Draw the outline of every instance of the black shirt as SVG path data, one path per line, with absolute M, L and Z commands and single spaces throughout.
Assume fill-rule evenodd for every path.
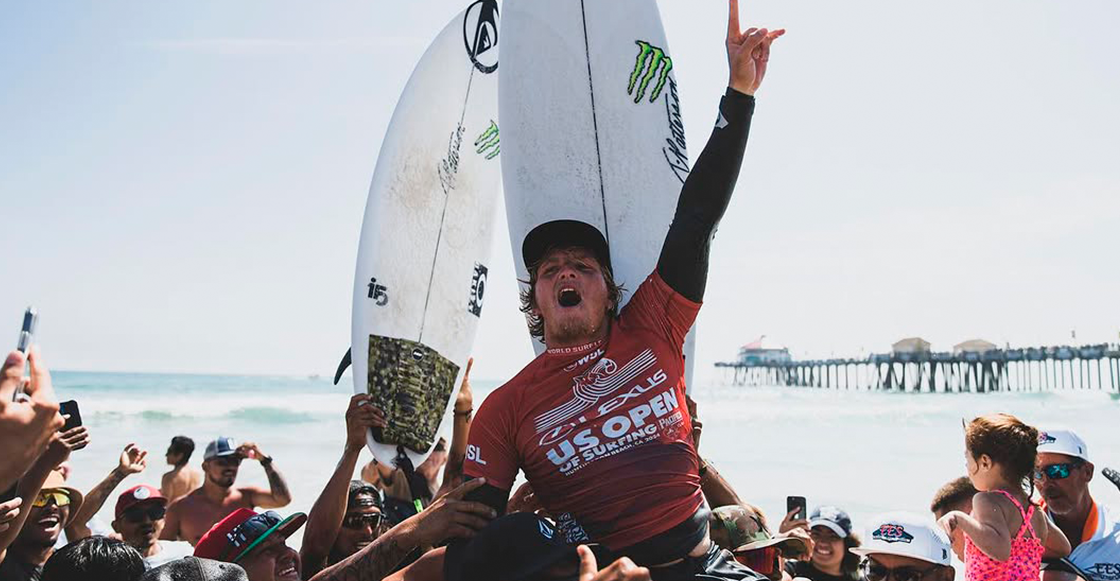
M 0 564 L 0 580 L 5 581 L 40 581 L 43 567 L 39 566 L 33 565 L 19 561 L 9 553 L 9 556 L 4 559 Z

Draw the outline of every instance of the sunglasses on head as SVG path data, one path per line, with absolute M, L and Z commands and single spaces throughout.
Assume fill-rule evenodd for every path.
M 869 559 L 863 562 L 861 566 L 863 577 L 866 581 L 886 581 L 891 578 L 894 581 L 920 581 L 932 572 L 937 566 L 932 566 L 924 569 L 920 569 L 916 567 L 908 567 L 888 568 L 879 563 Z
M 764 576 L 769 576 L 773 574 L 779 566 L 778 559 L 780 552 L 777 546 L 772 546 L 736 553 L 734 555 L 735 560 L 741 564 Z
M 377 531 L 383 519 L 383 514 L 377 513 L 359 514 L 354 514 L 346 515 L 341 525 L 350 529 L 361 529 L 368 525 L 372 529 Z
M 1072 470 L 1081 465 L 1083 461 L 1079 459 L 1071 462 L 1050 464 L 1042 466 L 1034 471 L 1034 480 L 1040 481 L 1045 477 L 1050 480 L 1061 480 L 1069 477 Z
M 33 502 L 31 506 L 38 508 L 46 506 L 53 500 L 54 504 L 59 507 L 68 506 L 71 500 L 69 492 L 62 489 L 51 489 L 41 491 Z
M 163 519 L 167 510 L 165 506 L 157 505 L 146 507 L 134 507 L 123 512 L 122 517 L 129 522 L 136 523 L 142 522 L 146 517 L 152 521 Z

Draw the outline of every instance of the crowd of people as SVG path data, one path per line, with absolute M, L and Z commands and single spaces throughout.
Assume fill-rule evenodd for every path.
M 484 478 L 465 479 L 463 470 L 474 411 L 468 368 L 454 404 L 454 427 L 451 445 L 441 440 L 427 459 L 413 470 L 376 462 L 357 466 L 369 428 L 387 425 L 385 417 L 364 394 L 352 396 L 345 414 L 346 437 L 341 458 L 308 514 L 273 512 L 292 502 L 286 482 L 271 458 L 256 444 L 219 436 L 204 448 L 201 472 L 190 465 L 195 443 L 185 435 L 172 439 L 165 457 L 169 467 L 158 487 L 140 483 L 116 494 L 127 477 L 144 472 L 149 454 L 132 443 L 126 446 L 108 476 L 85 493 L 67 484 L 70 453 L 90 443 L 88 427 L 61 431 L 60 420 L 39 424 L 50 432 L 40 454 L 2 474 L 12 486 L 0 507 L 0 580 L 247 579 L 251 581 L 286 581 L 348 579 L 434 580 L 445 579 L 659 579 L 657 567 L 642 566 L 598 543 L 571 544 L 531 483 L 522 484 L 501 511 L 467 497 L 487 483 Z M 1045 581 L 1106 581 L 1120 578 L 1120 518 L 1088 493 L 1095 469 L 1086 444 L 1072 429 L 1037 430 L 1009 415 L 980 416 L 965 426 L 966 475 L 950 481 L 935 493 L 926 517 L 910 512 L 891 512 L 872 519 L 862 540 L 847 511 L 823 505 L 802 516 L 796 507 L 773 528 L 760 508 L 742 499 L 714 467 L 697 454 L 709 534 L 713 547 L 741 566 L 768 580 L 950 581 L 956 577 L 952 554 L 966 566 L 966 579 L 1041 579 Z M 49 375 L 35 350 L 30 351 L 34 384 L 22 375 L 22 353 L 12 353 L 4 366 L 3 422 L 53 406 Z M 244 460 L 260 462 L 269 480 L 269 489 L 235 484 Z M 703 427 L 694 402 L 687 400 L 692 442 L 698 452 Z M 93 519 L 110 498 L 116 498 L 109 530 Z M 286 540 L 302 526 L 305 534 L 298 552 Z M 5 458 L 16 458 L 15 441 L 5 439 Z M 11 430 L 31 442 L 42 434 Z M 24 394 L 11 401 L 18 385 Z
M 161 486 L 135 485 L 116 495 L 122 481 L 146 467 L 147 452 L 129 444 L 108 476 L 85 494 L 67 484 L 68 455 L 90 443 L 87 427 L 66 425 L 38 349 L 8 355 L 0 380 L 0 490 L 8 490 L 0 504 L 0 581 L 97 579 L 104 581 L 234 579 L 257 581 L 341 580 L 502 581 L 577 579 L 583 581 L 787 580 L 947 581 L 954 580 L 953 553 L 964 563 L 966 581 L 1120 580 L 1120 520 L 1087 492 L 1094 470 L 1086 445 L 1072 430 L 1037 430 L 1010 415 L 979 416 L 965 426 L 966 479 L 953 480 L 937 493 L 931 509 L 938 520 L 912 512 L 892 512 L 870 519 L 862 539 L 845 510 L 829 505 L 785 514 L 776 529 L 700 454 L 702 426 L 695 403 L 686 396 L 683 344 L 705 297 L 710 245 L 736 185 L 771 46 L 785 31 L 740 27 L 737 0 L 731 0 L 726 44 L 730 76 L 709 141 L 689 173 L 655 267 L 622 307 L 623 290 L 613 279 L 609 244 L 597 227 L 563 219 L 538 225 L 524 239 L 522 251 L 530 279 L 521 300 L 531 331 L 547 349 L 474 410 L 468 369 L 454 405 L 452 441 L 438 444 L 424 463 L 356 466 L 368 432 L 392 423 L 367 395 L 354 395 L 346 411 L 344 452 L 308 514 L 274 512 L 293 500 L 275 459 L 256 444 L 219 436 L 206 445 L 200 474 L 188 466 L 195 444 L 185 436 L 172 440 Z M 244 461 L 259 462 L 268 478 L 268 489 L 235 484 Z M 116 493 L 111 530 L 99 530 L 93 517 Z M 304 537 L 298 552 L 287 540 L 302 527 Z M 519 473 L 527 481 L 514 490 Z

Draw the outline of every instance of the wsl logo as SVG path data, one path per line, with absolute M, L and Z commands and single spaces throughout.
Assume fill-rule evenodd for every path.
M 911 543 L 915 538 L 905 530 L 904 526 L 895 524 L 885 524 L 871 534 L 873 538 L 888 543 L 894 543 L 898 542 L 907 543 Z
M 474 143 L 476 149 L 476 153 L 483 156 L 487 160 L 491 160 L 498 156 L 500 152 L 500 137 L 498 125 L 491 119 L 490 126 L 481 134 L 477 137 Z
M 1041 445 L 1054 443 L 1058 440 L 1054 437 L 1045 432 L 1040 432 L 1038 439 L 1038 445 Z
M 498 67 L 498 6 L 496 0 L 479 0 L 468 7 L 465 13 L 463 27 L 464 41 L 467 54 L 477 70 L 485 74 L 494 73 Z
M 650 104 L 655 102 L 662 92 L 669 79 L 669 75 L 673 67 L 673 60 L 667 56 L 662 48 L 653 46 L 647 42 L 639 40 L 634 42 L 639 46 L 639 52 L 630 79 L 628 87 L 628 94 L 634 96 L 634 103 L 639 103 L 648 91 Z M 649 86 L 653 83 L 652 90 Z

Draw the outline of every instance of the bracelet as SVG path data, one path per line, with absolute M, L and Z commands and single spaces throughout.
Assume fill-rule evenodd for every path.
M 470 417 L 473 412 L 473 408 L 472 408 L 462 412 L 455 410 L 453 413 L 454 416 L 461 416 Z
M 270 456 L 264 456 L 258 460 L 263 467 L 267 467 L 271 465 L 274 459 Z
M 707 461 L 703 461 L 699 468 L 698 474 L 702 480 L 707 476 L 709 466 Z

